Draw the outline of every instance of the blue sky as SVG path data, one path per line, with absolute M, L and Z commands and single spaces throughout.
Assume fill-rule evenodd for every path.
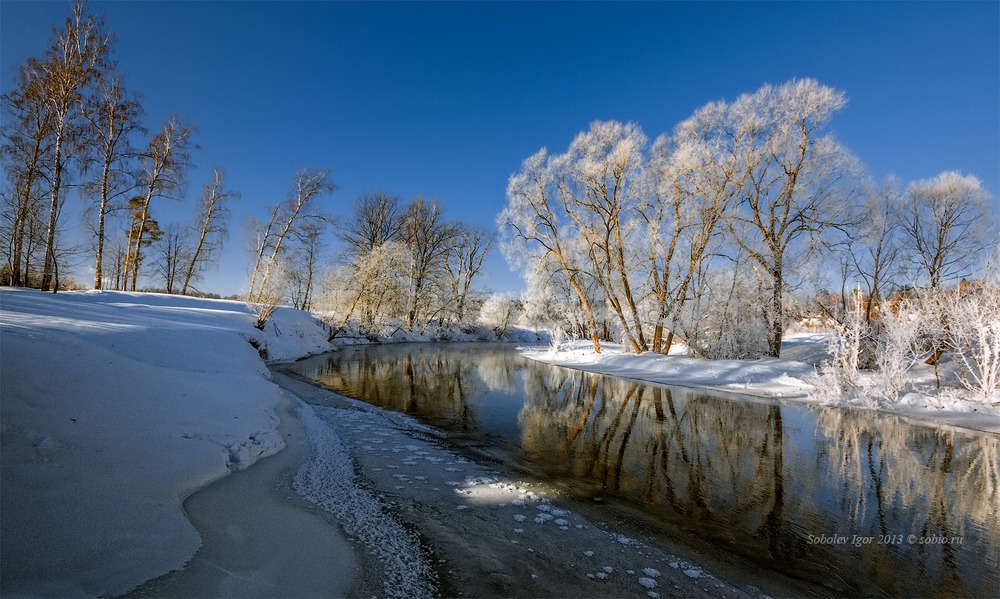
M 892 173 L 907 182 L 955 169 L 978 176 L 995 198 L 1000 190 L 1000 2 L 560 3 L 92 2 L 92 11 L 104 14 L 118 38 L 116 53 L 128 86 L 144 95 L 147 127 L 154 130 L 168 114 L 179 114 L 197 126 L 197 151 L 184 204 L 153 206 L 161 224 L 189 219 L 211 165 L 222 165 L 242 199 L 233 209 L 233 230 L 219 269 L 210 273 L 202 289 L 229 295 L 246 287 L 244 221 L 283 197 L 294 171 L 303 166 L 329 167 L 339 188 L 327 201 L 329 213 L 340 214 L 364 191 L 383 190 L 407 200 L 419 194 L 441 199 L 449 217 L 490 226 L 503 205 L 507 178 L 536 149 L 564 150 L 574 135 L 599 118 L 637 122 L 650 138 L 669 130 L 703 104 L 795 78 L 811 77 L 848 93 L 849 105 L 832 121 L 832 132 L 861 158 L 878 179 Z M 45 49 L 51 25 L 64 17 L 68 3 L 1 0 L 0 5 L 0 87 L 7 92 L 17 65 Z M 487 285 L 498 290 L 518 290 L 520 283 L 497 252 L 490 258 Z

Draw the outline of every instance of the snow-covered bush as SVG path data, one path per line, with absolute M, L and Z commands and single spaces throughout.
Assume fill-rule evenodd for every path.
M 910 369 L 917 360 L 916 346 L 920 333 L 920 320 L 913 313 L 912 307 L 909 302 L 905 302 L 895 311 L 886 303 L 880 305 L 878 311 L 879 316 L 876 336 L 875 366 L 877 370 L 876 382 L 879 390 L 889 401 L 894 402 L 907 383 Z
M 498 338 L 503 338 L 516 319 L 520 309 L 520 302 L 516 299 L 507 294 L 498 293 L 491 296 L 484 302 L 479 314 L 479 321 L 483 324 L 490 327 Z
M 895 402 L 900 392 L 905 389 L 910 370 L 917 361 L 916 343 L 920 335 L 920 320 L 913 314 L 910 302 L 905 302 L 894 312 L 888 304 L 883 303 L 878 310 L 878 320 L 874 334 L 875 340 L 875 368 L 878 372 L 875 380 L 877 389 L 891 402 Z
M 956 300 L 944 304 L 947 319 L 950 324 L 948 345 L 955 353 L 956 359 L 961 366 L 960 377 L 962 384 L 985 402 L 989 402 L 992 396 L 1000 391 L 1000 289 L 983 286 L 961 294 Z
M 860 370 L 871 362 L 872 344 L 872 331 L 859 303 L 845 311 L 841 320 L 833 325 L 833 334 L 830 338 L 828 349 L 831 359 L 821 366 L 814 381 L 814 396 L 825 401 L 835 401 L 846 395 L 851 396 L 857 395 L 860 381 Z M 866 403 L 873 405 L 877 404 L 877 398 L 864 393 Z

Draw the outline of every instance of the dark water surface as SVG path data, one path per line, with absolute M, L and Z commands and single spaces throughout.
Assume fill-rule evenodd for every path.
M 523 358 L 511 347 L 464 344 L 407 344 L 347 349 L 300 362 L 293 368 L 326 388 L 388 409 L 404 412 L 445 431 L 457 443 L 476 447 L 579 498 L 604 497 L 641 515 L 644 530 L 679 542 L 710 547 L 715 555 L 729 556 L 825 587 L 832 596 L 1000 596 L 1000 436 L 921 426 L 888 415 L 716 395 L 704 391 L 674 388 L 550 366 Z

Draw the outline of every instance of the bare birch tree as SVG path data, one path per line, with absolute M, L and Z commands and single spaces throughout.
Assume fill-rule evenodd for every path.
M 225 189 L 225 171 L 217 166 L 212 169 L 210 182 L 203 186 L 198 208 L 198 217 L 193 229 L 197 239 L 183 275 L 181 294 L 187 294 L 189 289 L 220 250 L 224 241 L 228 234 L 229 202 L 239 199 L 240 193 Z
M 327 230 L 328 220 L 324 218 L 314 218 L 302 223 L 294 238 L 293 257 L 290 261 L 290 267 L 285 270 L 289 285 L 289 293 L 292 304 L 296 309 L 307 311 L 312 310 L 315 283 L 319 276 L 319 267 L 325 247 L 323 237 Z
M 172 294 L 177 292 L 180 278 L 186 270 L 188 265 L 191 261 L 191 249 L 188 229 L 171 223 L 162 233 L 156 244 L 155 257 L 153 263 L 156 272 L 163 281 L 166 293 Z
M 328 180 L 330 170 L 301 169 L 294 177 L 288 197 L 273 207 L 267 223 L 253 223 L 254 243 L 254 262 L 248 287 L 247 300 L 257 306 L 257 328 L 262 329 L 281 300 L 282 294 L 278 288 L 276 275 L 282 268 L 283 250 L 286 251 L 292 237 L 300 231 L 302 224 L 318 217 L 314 206 L 320 196 L 332 192 L 336 186 Z
M 93 94 L 87 97 L 83 115 L 88 125 L 85 142 L 90 148 L 90 153 L 99 170 L 97 177 L 84 183 L 84 192 L 92 198 L 97 223 L 93 230 L 95 246 L 95 268 L 94 289 L 103 288 L 104 266 L 104 248 L 106 237 L 107 217 L 115 211 L 124 208 L 122 201 L 126 195 L 135 189 L 136 182 L 131 163 L 137 153 L 131 142 L 130 136 L 141 129 L 140 119 L 143 111 L 137 96 L 127 93 L 120 75 L 112 72 L 100 74 Z
M 38 233 L 42 207 L 49 179 L 46 169 L 51 166 L 52 136 L 52 115 L 46 100 L 41 61 L 32 58 L 19 67 L 14 90 L 2 96 L 3 110 L 3 144 L 0 148 L 5 165 L 5 173 L 10 184 L 9 195 L 5 197 L 5 218 L 8 271 L 4 282 L 14 286 L 28 285 L 32 250 L 44 236 Z
M 85 4 L 79 1 L 72 6 L 70 16 L 66 18 L 63 28 L 54 28 L 50 47 L 46 50 L 43 60 L 38 63 L 41 70 L 47 108 L 51 114 L 52 140 L 50 194 L 50 201 L 46 234 L 46 251 L 41 283 L 42 289 L 56 288 L 58 284 L 53 284 L 57 227 L 57 220 L 65 193 L 63 177 L 67 162 L 71 155 L 80 121 L 83 89 L 91 83 L 98 71 L 106 66 L 112 37 L 105 29 L 103 20 L 87 13 Z
M 153 199 L 159 197 L 171 197 L 182 189 L 186 172 L 190 165 L 191 136 L 194 128 L 172 115 L 164 123 L 159 132 L 154 135 L 142 155 L 143 165 L 140 175 L 141 192 L 142 190 L 140 217 L 127 249 L 126 282 L 135 292 L 142 260 L 143 243 L 146 233 L 146 225 Z

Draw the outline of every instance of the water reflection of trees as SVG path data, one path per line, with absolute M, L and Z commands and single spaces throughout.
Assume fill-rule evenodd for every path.
M 334 354 L 315 362 L 308 375 L 328 388 L 388 409 L 408 413 L 453 430 L 472 431 L 477 428 L 476 412 L 469 399 L 492 389 L 513 389 L 516 375 L 516 356 L 509 351 L 470 348 L 467 352 L 447 352 L 434 348 L 366 348 Z
M 997 592 L 1000 566 L 1000 441 L 993 435 L 973 435 L 954 431 L 908 425 L 897 417 L 850 411 L 822 409 L 817 414 L 817 432 L 827 446 L 827 467 L 845 481 L 836 498 L 851 534 L 895 534 L 922 538 L 962 538 L 962 543 L 919 544 L 911 549 L 919 554 L 922 573 L 942 588 L 961 587 L 973 573 L 968 572 L 969 557 L 993 570 L 992 589 Z M 876 560 L 885 560 L 885 552 L 868 551 L 867 568 Z
M 781 405 L 726 401 L 610 377 L 559 369 L 532 369 L 526 381 L 526 403 L 519 417 L 523 448 L 535 463 L 553 475 L 588 480 L 606 492 L 640 500 L 675 523 L 747 553 L 758 552 L 768 560 L 813 562 L 863 573 L 869 584 L 852 590 L 864 592 L 897 592 L 930 583 L 941 592 L 975 592 L 996 587 L 1000 453 L 996 436 L 964 436 L 957 433 L 911 426 L 890 417 L 833 410 L 818 410 L 815 436 L 803 435 L 784 424 Z M 902 545 L 872 543 L 863 547 L 809 544 L 808 535 L 902 535 Z M 909 536 L 964 536 L 963 545 L 907 545 Z

